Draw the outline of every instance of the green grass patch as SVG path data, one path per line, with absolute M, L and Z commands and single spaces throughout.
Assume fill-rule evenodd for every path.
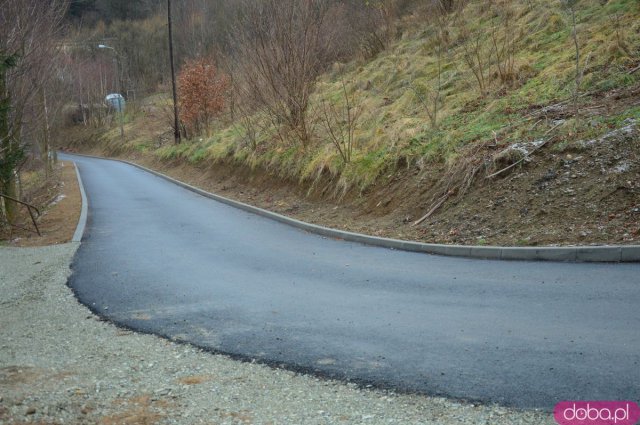
M 575 51 L 570 17 L 559 1 L 533 0 L 525 2 L 492 2 L 471 0 L 458 19 L 453 20 L 447 31 L 449 41 L 443 54 L 440 98 L 436 129 L 432 124 L 426 107 L 411 88 L 420 87 L 422 98 L 431 99 L 438 84 L 438 41 L 432 23 L 412 19 L 411 26 L 399 23 L 399 30 L 405 34 L 368 63 L 360 59 L 344 64 L 335 64 L 328 73 L 320 77 L 311 99 L 309 122 L 314 134 L 305 149 L 286 128 L 276 128 L 263 114 L 257 113 L 251 119 L 256 129 L 254 140 L 248 137 L 245 122 L 217 123 L 210 136 L 187 141 L 178 146 L 166 145 L 156 148 L 155 142 L 137 140 L 126 148 L 118 144 L 119 131 L 114 123 L 106 136 L 112 148 L 151 152 L 162 160 L 184 159 L 191 162 L 224 161 L 265 169 L 274 174 L 291 179 L 316 181 L 323 176 L 333 179 L 341 189 L 355 187 L 362 190 L 395 170 L 400 159 L 440 162 L 454 160 L 467 144 L 492 140 L 508 143 L 540 137 L 551 127 L 546 121 L 534 127 L 530 114 L 534 107 L 570 99 L 574 89 L 575 73 Z M 640 73 L 628 74 L 640 54 L 640 11 L 637 0 L 611 0 L 602 6 L 599 0 L 583 0 L 577 3 L 577 27 L 581 58 L 580 67 L 585 69 L 581 92 L 599 92 L 630 87 L 640 83 Z M 350 163 L 345 164 L 330 140 L 322 123 L 323 102 L 340 106 L 344 100 L 343 80 L 354 104 L 362 113 L 356 124 L 353 156 Z M 495 50 L 490 42 L 493 30 L 502 38 L 504 26 L 502 7 L 513 8 L 509 22 L 514 43 L 514 83 L 507 85 L 500 81 Z M 479 41 L 485 64 L 486 93 L 482 95 L 473 73 L 465 61 L 464 39 L 461 35 L 467 30 Z M 630 117 L 638 118 L 639 108 L 635 106 L 616 116 L 594 118 L 579 124 L 579 136 L 593 137 Z M 145 107 L 164 107 L 169 97 L 159 95 L 143 100 Z M 144 119 L 143 114 L 132 114 L 126 131 Z M 564 128 L 566 138 L 575 129 L 570 119 Z

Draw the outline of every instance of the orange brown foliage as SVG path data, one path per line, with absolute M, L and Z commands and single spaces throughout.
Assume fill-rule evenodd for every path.
M 208 133 L 212 122 L 223 110 L 230 83 L 229 77 L 219 72 L 211 59 L 207 58 L 199 58 L 187 62 L 182 68 L 178 77 L 179 104 L 181 111 L 181 117 L 184 123 L 190 131 L 198 133 Z

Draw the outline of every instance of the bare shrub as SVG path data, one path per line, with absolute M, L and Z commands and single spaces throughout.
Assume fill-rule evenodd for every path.
M 75 52 L 67 56 L 68 64 L 65 69 L 65 73 L 69 78 L 69 89 L 78 106 L 78 111 L 83 125 L 97 127 L 104 125 L 109 117 L 104 102 L 105 95 L 116 91 L 118 75 L 114 73 L 114 64 L 115 58 L 111 59 L 102 55 L 91 57 L 91 52 Z
M 449 31 L 449 27 L 456 16 L 451 12 L 453 7 L 453 2 L 445 2 L 441 0 L 434 0 L 429 11 L 429 24 L 434 28 L 435 32 L 434 36 L 436 49 L 436 75 L 432 82 L 425 84 L 418 84 L 412 82 L 409 86 L 429 117 L 432 129 L 438 129 L 438 113 L 444 100 L 442 96 L 443 80 L 443 59 L 448 53 L 450 44 Z
M 356 105 L 353 96 L 349 95 L 345 82 L 341 81 L 342 94 L 340 103 L 323 101 L 322 104 L 322 123 L 329 139 L 339 153 L 342 160 L 345 164 L 351 161 L 354 144 L 354 135 L 358 120 L 362 112 L 362 108 L 358 105 Z
M 489 69 L 491 62 L 493 51 L 492 47 L 481 32 L 482 31 L 472 30 L 466 22 L 462 19 L 460 28 L 461 34 L 461 46 L 463 50 L 463 60 L 473 75 L 478 85 L 481 96 L 487 95 L 489 90 Z
M 304 147 L 308 144 L 311 134 L 307 117 L 310 96 L 315 86 L 317 77 L 332 59 L 331 46 L 335 44 L 333 28 L 327 20 L 328 4 L 325 0 L 311 0 L 302 2 L 295 0 L 247 0 L 243 5 L 241 18 L 234 35 L 234 39 L 238 60 L 236 64 L 236 72 L 245 97 L 249 97 L 260 108 L 265 110 L 278 130 L 284 125 L 284 130 L 279 135 L 284 139 L 289 139 L 289 131 Z
M 579 120 L 579 102 L 581 86 L 585 68 L 587 65 L 581 66 L 581 52 L 577 28 L 576 11 L 576 5 L 579 0 L 561 0 L 562 5 L 570 16 L 572 27 L 572 37 L 575 49 L 575 66 L 573 99 L 575 126 L 577 128 Z M 587 56 L 587 63 L 589 59 Z
M 241 134 L 242 145 L 249 148 L 253 151 L 257 150 L 258 144 L 259 131 L 260 126 L 258 122 L 259 117 L 257 115 L 255 107 L 248 105 L 245 100 L 244 104 L 243 102 L 237 103 L 235 107 L 236 111 L 236 120 L 232 121 L 235 128 Z
M 512 23 L 515 16 L 515 12 L 511 1 L 501 1 L 495 4 L 495 12 L 499 18 L 499 23 L 491 28 L 491 41 L 496 62 L 497 73 L 500 80 L 503 85 L 509 87 L 513 87 L 517 79 L 515 67 L 515 57 L 517 40 L 516 36 L 516 32 Z
M 365 2 L 366 7 L 362 12 L 364 25 L 359 28 L 359 37 L 360 49 L 364 57 L 368 59 L 372 58 L 385 49 L 389 41 L 394 37 L 396 30 L 396 23 L 399 5 L 399 0 L 378 0 Z

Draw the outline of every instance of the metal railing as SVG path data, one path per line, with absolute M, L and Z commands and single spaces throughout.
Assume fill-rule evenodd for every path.
M 20 204 L 26 206 L 34 226 L 38 235 L 38 236 L 42 236 L 39 229 L 36 221 L 36 217 L 34 217 L 33 211 L 35 210 L 39 218 L 40 212 L 38 208 L 28 203 L 19 200 L 7 195 L 0 193 L 0 197 L 4 198 L 9 200 Z M 11 223 L 8 225 L 15 227 L 28 231 L 33 231 Z

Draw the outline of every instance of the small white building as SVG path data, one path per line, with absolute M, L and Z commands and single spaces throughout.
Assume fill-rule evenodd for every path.
M 112 94 L 108 94 L 105 98 L 105 101 L 108 106 L 118 112 L 124 111 L 125 107 L 125 100 L 123 96 L 121 94 L 117 93 L 110 93 Z

